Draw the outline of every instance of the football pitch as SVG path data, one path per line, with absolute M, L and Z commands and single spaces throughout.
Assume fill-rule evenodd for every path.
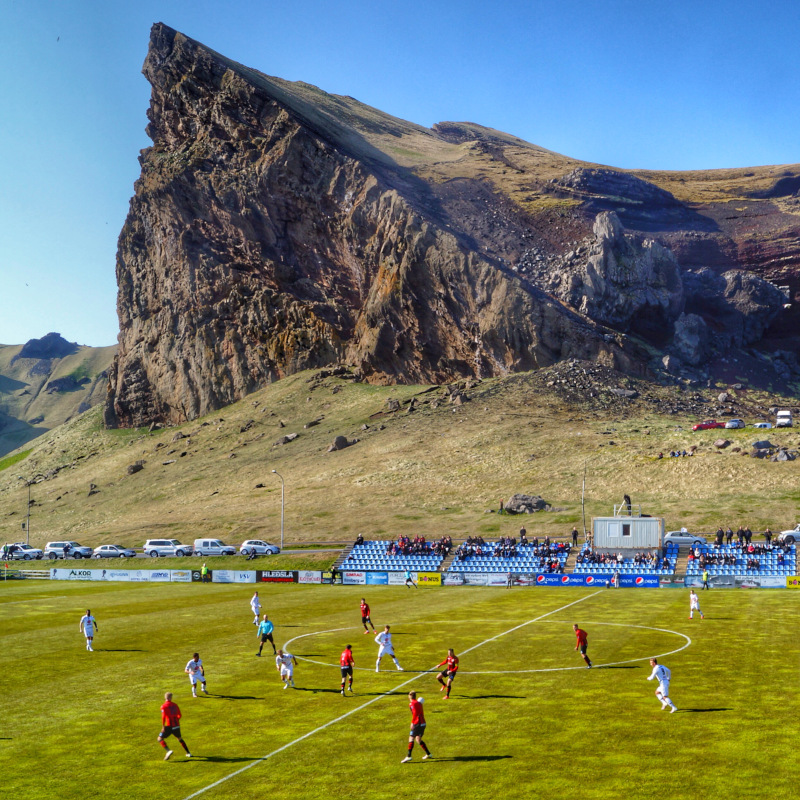
M 688 590 L 629 590 L 361 587 L 278 585 L 84 583 L 23 581 L 0 584 L 0 671 L 4 693 L 0 743 L 0 796 L 16 799 L 104 797 L 137 800 L 229 800 L 279 793 L 297 800 L 323 797 L 384 798 L 463 797 L 708 798 L 793 796 L 797 779 L 798 594 L 788 591 L 713 590 L 699 593 L 706 620 L 688 620 Z M 295 689 L 283 690 L 269 643 L 261 659 L 248 601 L 256 588 L 275 627 L 275 643 L 296 655 Z M 187 760 L 176 742 L 170 762 L 156 741 L 160 726 L 159 708 L 169 690 L 183 712 L 182 731 L 193 757 Z M 413 690 L 424 698 L 431 761 L 415 746 L 412 763 L 404 764 L 410 720 L 407 693 Z M 377 646 L 361 625 L 358 600 L 366 596 L 377 629 L 390 623 L 401 673 L 386 656 L 375 674 Z M 672 670 L 671 695 L 679 713 L 661 711 L 647 660 L 653 655 Z M 450 700 L 444 701 L 434 674 L 450 646 L 461 659 Z M 204 662 L 210 695 L 193 699 L 184 666 L 196 650 Z M 356 663 L 354 696 L 340 696 L 339 653 L 351 643 Z M 94 653 L 87 652 L 77 625 L 88 607 L 99 622 Z M 574 649 L 573 621 L 588 632 L 593 669 L 587 669 Z

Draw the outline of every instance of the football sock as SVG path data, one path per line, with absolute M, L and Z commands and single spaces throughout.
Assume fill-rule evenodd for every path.
M 379 671 L 380 664 L 380 660 L 379 658 L 376 662 L 376 672 Z
M 184 740 L 180 739 L 179 741 L 182 747 L 187 754 L 189 752 L 188 747 L 185 742 Z
M 167 750 L 168 748 L 166 741 L 162 740 L 159 740 L 159 744 L 161 745 L 163 749 Z
M 425 752 L 426 754 L 430 754 L 430 752 L 427 747 L 424 741 L 420 741 L 420 745 Z
M 408 755 L 410 756 L 412 752 L 414 745 L 413 739 L 412 741 L 408 743 Z

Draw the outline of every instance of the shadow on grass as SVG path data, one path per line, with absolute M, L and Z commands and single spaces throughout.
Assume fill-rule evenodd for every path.
M 251 696 L 238 696 L 228 695 L 213 693 L 209 693 L 208 696 L 210 698 L 214 698 L 232 700 L 259 700 L 264 699 Z
M 488 762 L 514 758 L 510 755 L 472 755 L 471 756 L 435 757 L 432 759 L 434 763 L 439 762 Z
M 109 648 L 95 648 L 95 652 L 143 652 L 143 650 L 138 648 L 119 648 L 115 649 Z
M 250 762 L 263 760 L 259 757 L 233 757 L 211 756 L 197 756 L 193 755 L 191 759 L 178 760 L 172 763 L 190 763 L 198 761 L 225 763 Z
M 592 668 L 596 669 L 640 669 L 642 666 L 634 665 L 600 665 Z
M 528 696 L 505 695 L 499 694 L 487 694 L 483 695 L 478 695 L 474 696 L 462 695 L 464 696 L 456 695 L 450 695 L 453 697 L 463 697 L 467 699 L 477 700 L 478 699 L 526 699 Z
M 683 708 L 678 711 L 693 713 L 723 712 L 733 710 L 729 708 Z

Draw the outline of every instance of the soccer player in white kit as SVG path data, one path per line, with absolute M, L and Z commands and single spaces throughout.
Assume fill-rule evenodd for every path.
M 693 614 L 696 609 L 699 614 L 701 619 L 704 619 L 704 615 L 699 605 L 699 598 L 693 588 L 690 593 L 690 614 L 689 619 L 693 619 Z
M 281 679 L 284 683 L 283 689 L 287 689 L 290 685 L 293 689 L 295 686 L 293 679 L 293 666 L 297 664 L 296 658 L 291 653 L 285 652 L 281 649 L 278 649 L 276 655 L 276 667 L 280 674 Z
M 202 689 L 205 694 L 208 694 L 204 672 L 204 668 L 198 653 L 194 653 L 192 658 L 187 664 L 184 671 L 189 674 L 193 697 L 197 697 L 196 689 L 196 685 L 198 681 L 202 684 Z
M 390 625 L 385 625 L 383 632 L 377 634 L 375 641 L 379 646 L 378 657 L 376 663 L 376 672 L 380 672 L 380 665 L 383 655 L 388 654 L 392 659 L 398 671 L 403 671 L 395 655 L 391 638 Z
M 96 619 L 91 614 L 91 612 L 88 608 L 86 614 L 81 619 L 79 625 L 79 631 L 84 633 L 86 640 L 86 650 L 93 652 L 93 643 L 94 633 L 98 628 Z
M 259 625 L 260 610 L 261 606 L 260 601 L 257 590 L 251 599 L 250 603 L 251 609 L 254 615 L 253 625 Z
M 678 710 L 672 701 L 669 696 L 669 685 L 671 677 L 671 673 L 670 669 L 663 665 L 659 665 L 657 659 L 651 658 L 650 663 L 653 668 L 652 674 L 647 678 L 650 680 L 657 679 L 659 682 L 658 687 L 655 692 L 656 697 L 662 702 L 662 711 L 670 705 L 672 714 Z

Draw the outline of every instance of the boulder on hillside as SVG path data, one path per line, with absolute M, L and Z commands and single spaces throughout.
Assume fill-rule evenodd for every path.
M 775 445 L 768 440 L 760 440 L 753 442 L 752 447 L 758 449 L 774 449 Z
M 506 512 L 515 514 L 522 513 L 534 513 L 538 511 L 546 510 L 551 508 L 541 496 L 534 496 L 523 494 L 514 494 L 503 507 Z
M 359 439 L 349 440 L 344 436 L 340 435 L 335 437 L 334 442 L 328 447 L 327 452 L 333 452 L 342 450 L 357 443 Z
M 144 466 L 144 462 L 138 461 L 132 464 L 127 467 L 127 474 L 132 475 L 143 470 Z
M 703 318 L 696 314 L 690 314 L 682 313 L 675 323 L 672 345 L 673 351 L 685 362 L 696 367 L 706 360 L 708 354 L 709 338 L 708 328 Z
M 720 438 L 716 440 L 713 444 L 714 447 L 718 449 L 723 449 L 730 446 L 731 442 L 729 440 Z
M 281 437 L 273 443 L 273 446 L 277 446 L 286 444 L 298 438 L 299 434 L 295 433 L 291 433 L 285 435 Z

